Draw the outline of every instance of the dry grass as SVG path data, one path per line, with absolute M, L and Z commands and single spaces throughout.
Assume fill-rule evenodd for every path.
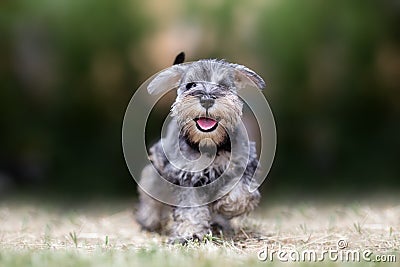
M 399 253 L 400 247 L 400 204 L 380 203 L 369 205 L 365 203 L 341 205 L 329 204 L 300 204 L 292 205 L 276 204 L 263 206 L 250 218 L 235 222 L 237 229 L 236 236 L 223 238 L 211 237 L 210 241 L 199 244 L 193 243 L 186 247 L 165 245 L 166 237 L 140 231 L 139 227 L 134 221 L 131 203 L 103 203 L 76 208 L 68 208 L 42 203 L 13 202 L 0 204 L 0 267 L 5 262 L 9 266 L 22 266 L 29 265 L 40 266 L 44 261 L 51 265 L 66 257 L 76 265 L 86 265 L 100 266 L 100 264 L 122 266 L 126 263 L 157 265 L 183 266 L 195 260 L 195 266 L 207 266 L 228 261 L 235 266 L 243 264 L 266 264 L 257 260 L 257 252 L 267 246 L 271 249 L 294 249 L 298 250 L 311 249 L 319 250 L 336 248 L 339 239 L 347 240 L 348 249 L 368 249 L 377 254 Z M 32 262 L 33 255 L 37 255 L 37 265 Z M 26 260 L 19 263 L 16 258 Z

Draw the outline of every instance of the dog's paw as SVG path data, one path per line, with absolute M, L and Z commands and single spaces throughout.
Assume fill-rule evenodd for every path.
M 191 242 L 201 242 L 204 240 L 205 236 L 204 234 L 191 234 L 193 235 L 176 236 L 170 237 L 168 240 L 168 244 L 172 244 L 173 245 L 175 244 L 186 245 Z
M 211 224 L 211 231 L 213 236 L 233 236 L 235 232 L 234 230 L 229 223 L 223 224 L 217 223 L 215 222 Z

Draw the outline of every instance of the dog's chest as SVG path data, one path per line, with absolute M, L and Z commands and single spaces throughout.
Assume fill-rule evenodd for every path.
M 176 168 L 171 164 L 166 168 L 167 174 L 166 172 L 167 179 L 173 183 L 178 184 L 182 186 L 196 187 L 205 185 L 210 183 L 214 181 L 220 177 L 224 172 L 229 164 L 230 158 L 230 152 L 226 151 L 219 151 L 216 155 L 213 161 L 207 167 L 200 170 L 194 164 L 191 172 L 190 167 L 184 171 Z

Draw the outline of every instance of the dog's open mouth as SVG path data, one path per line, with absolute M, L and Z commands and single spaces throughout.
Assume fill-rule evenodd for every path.
M 195 118 L 196 125 L 199 130 L 205 132 L 210 132 L 216 129 L 218 125 L 218 123 L 216 120 L 209 118 L 205 117 Z

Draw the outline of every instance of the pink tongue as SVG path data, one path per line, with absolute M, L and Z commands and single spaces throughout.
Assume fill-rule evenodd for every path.
M 217 123 L 218 122 L 212 119 L 206 118 L 199 118 L 197 121 L 198 126 L 200 126 L 200 128 L 204 130 L 208 130 L 214 127 Z

